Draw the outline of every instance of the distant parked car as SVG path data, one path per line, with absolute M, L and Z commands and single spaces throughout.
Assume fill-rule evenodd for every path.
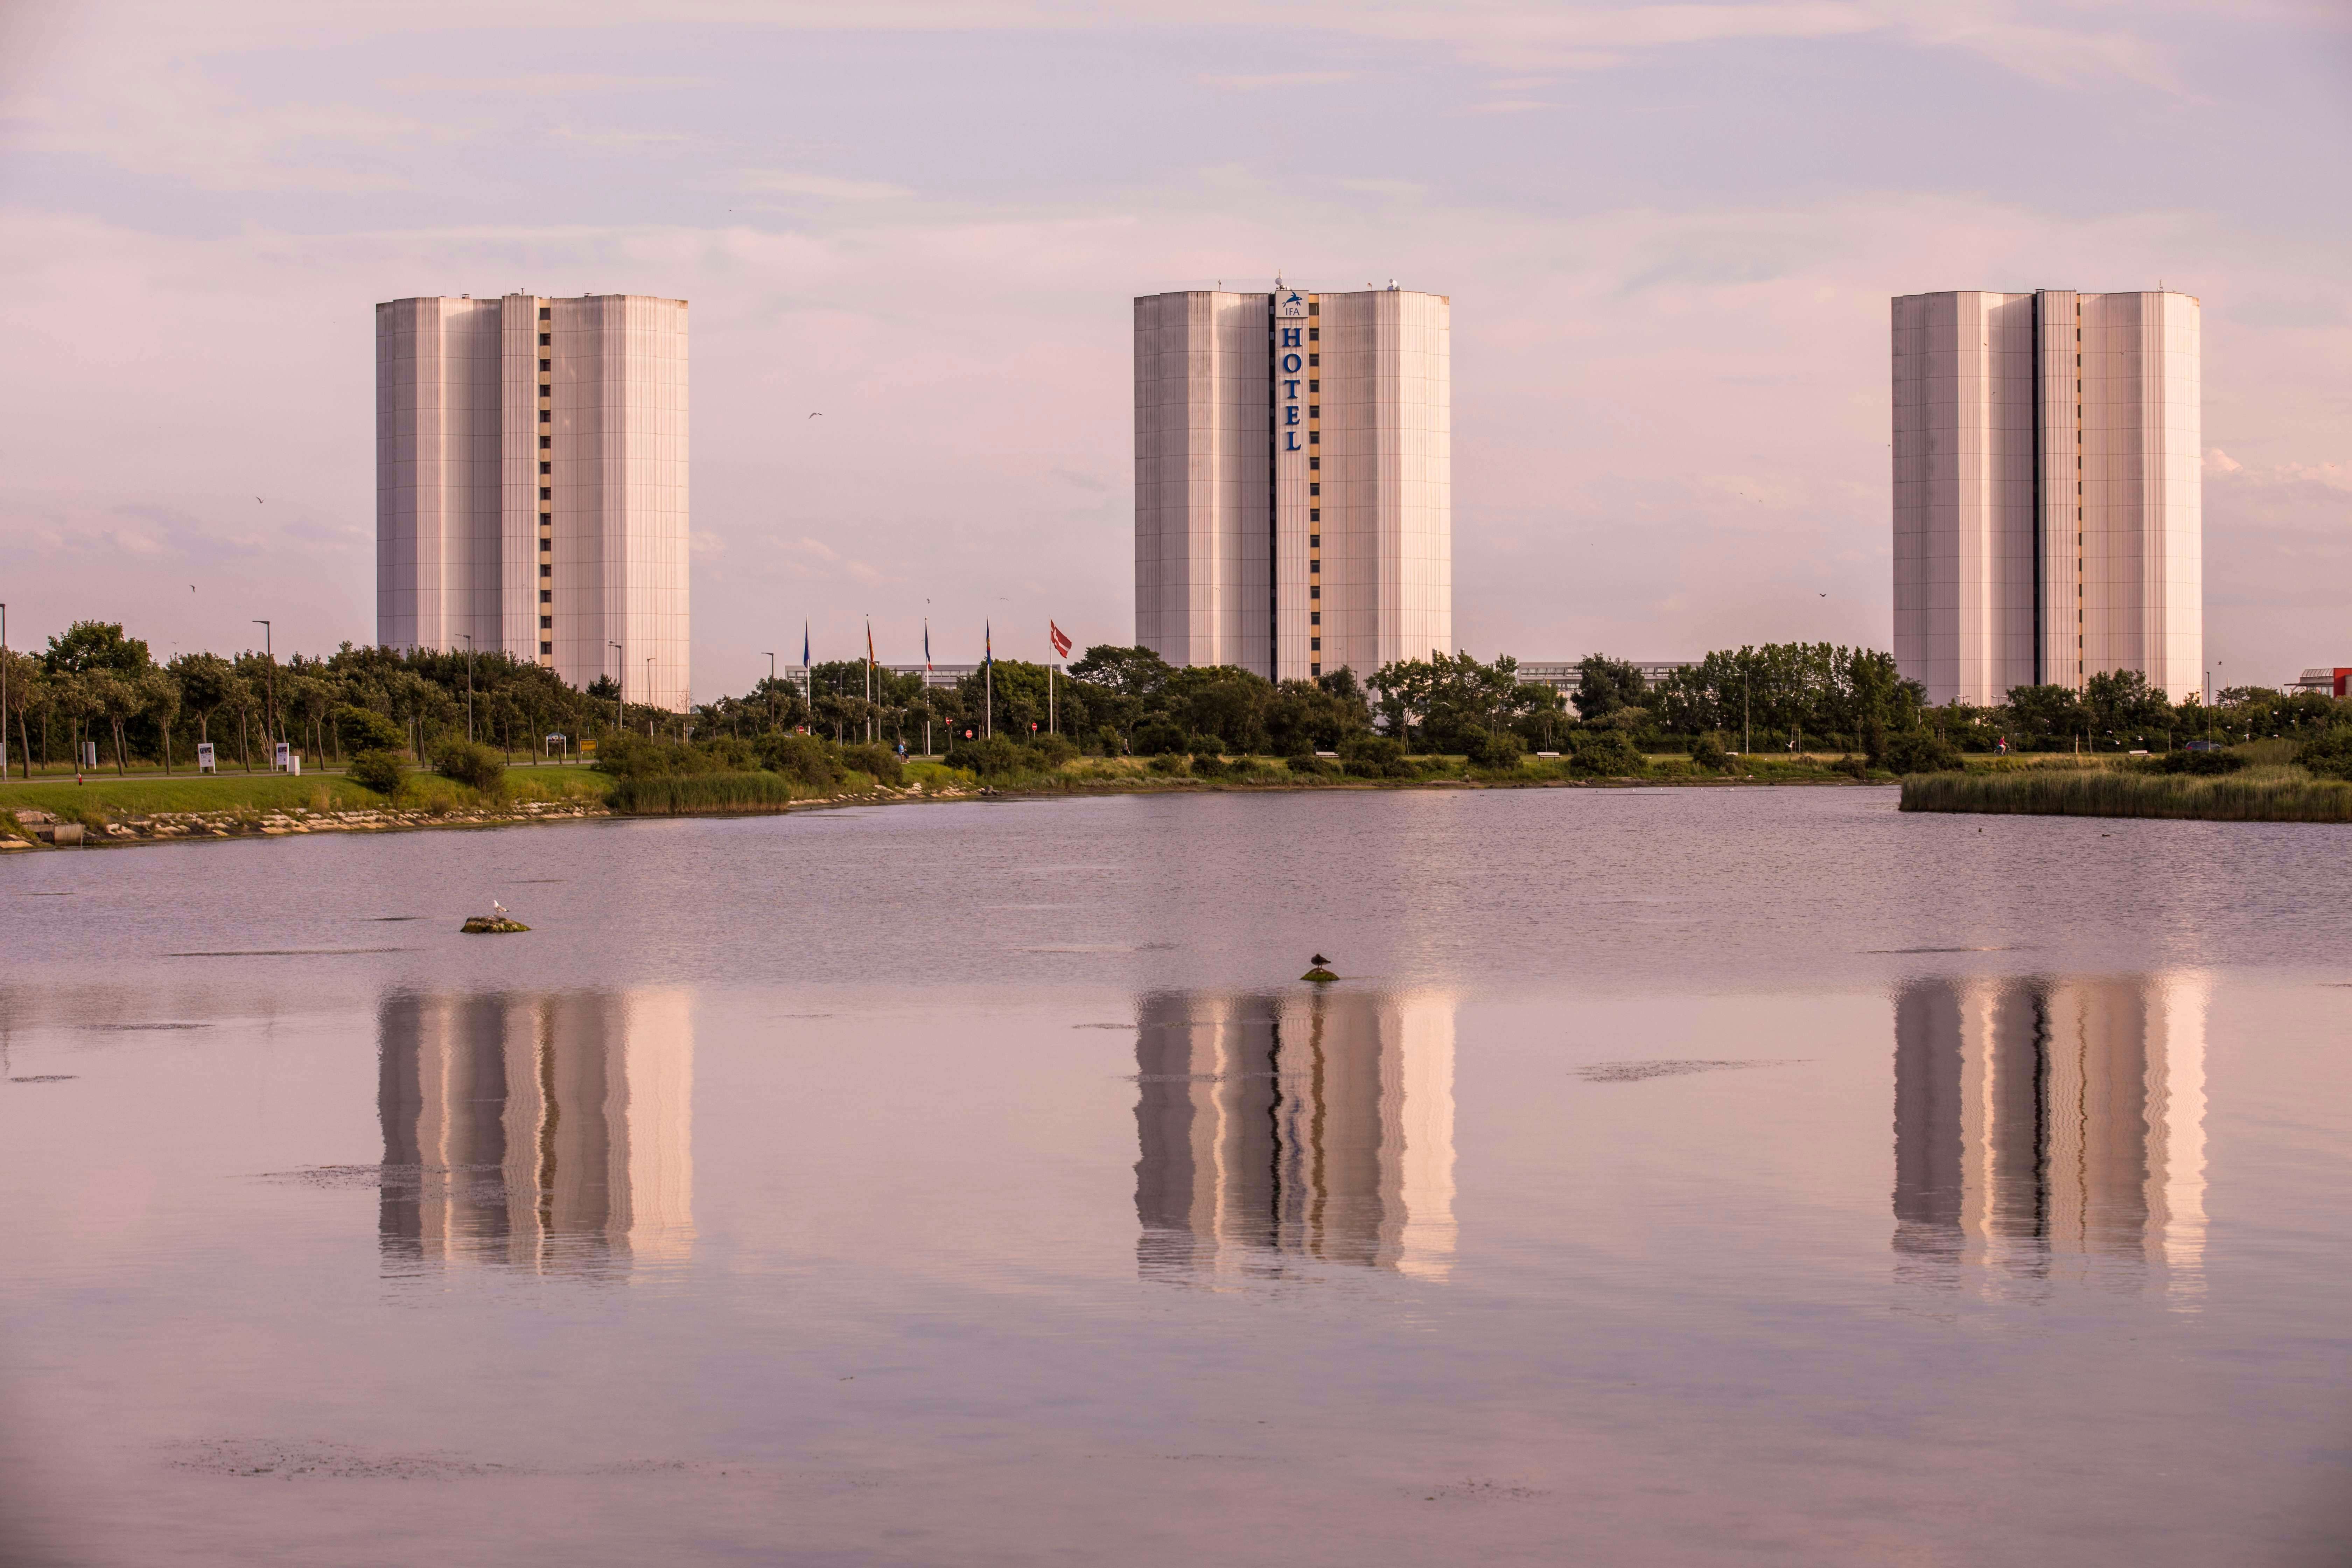
M 2194 740 L 2185 743 L 2181 749 L 2190 752 L 2218 752 L 2224 749 L 2221 743 L 2205 740 Z

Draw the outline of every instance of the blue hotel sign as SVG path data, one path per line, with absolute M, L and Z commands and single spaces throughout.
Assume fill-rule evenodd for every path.
M 1305 335 L 1309 309 L 1304 294 L 1295 289 L 1277 288 L 1275 298 L 1277 367 L 1279 451 L 1304 452 L 1301 436 L 1304 429 L 1300 391 L 1305 381 L 1306 357 Z

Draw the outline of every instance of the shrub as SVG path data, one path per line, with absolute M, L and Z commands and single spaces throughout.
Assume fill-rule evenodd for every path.
M 440 775 L 486 793 L 493 793 L 502 786 L 505 765 L 499 752 L 485 745 L 452 739 L 435 749 L 434 770 Z
M 388 796 L 397 793 L 404 769 L 399 756 L 393 751 L 380 748 L 362 752 L 352 757 L 347 768 L 347 776 L 353 782 L 375 793 Z
M 871 775 L 878 784 L 896 788 L 904 784 L 904 766 L 891 749 L 879 743 L 869 742 L 845 746 L 840 749 L 840 759 L 847 768 Z
M 751 742 L 739 737 L 721 735 L 696 743 L 694 750 L 699 754 L 702 770 L 713 772 L 738 771 L 757 771 L 758 765 L 755 749 Z
M 814 788 L 824 789 L 838 784 L 842 775 L 839 754 L 829 742 L 814 736 L 795 734 L 773 734 L 759 737 L 752 749 L 760 768 Z
M 1134 752 L 1145 755 L 1164 755 L 1187 751 L 1190 738 L 1184 730 L 1172 721 L 1161 715 L 1153 715 L 1139 721 L 1134 726 L 1132 739 Z
M 2237 772 L 2248 765 L 2247 758 L 2228 751 L 2211 750 L 2208 751 L 2176 751 L 2168 752 L 2155 760 L 2155 771 L 2169 774 L 2218 775 Z
M 1151 772 L 1169 774 L 1181 774 L 1189 769 L 1190 759 L 1182 753 L 1166 752 L 1153 755 L 1148 765 Z
M 1864 757 L 1847 755 L 1831 765 L 1833 770 L 1843 773 L 1859 783 L 1865 778 L 1868 771 L 1868 763 Z
M 1305 776 L 1328 777 L 1339 775 L 1341 769 L 1333 762 L 1310 753 L 1295 755 L 1286 760 L 1292 773 Z
M 704 772 L 707 766 L 692 747 L 678 742 L 658 740 L 625 730 L 607 731 L 597 742 L 596 770 L 617 776 L 648 776 Z
M 1233 775 L 1246 771 L 1246 763 L 1238 759 L 1230 763 L 1213 750 L 1194 750 L 1191 756 L 1191 771 L 1195 777 L 1210 778 Z
M 1949 743 L 1929 731 L 1915 731 L 1890 736 L 1884 748 L 1883 765 L 1898 775 L 1956 771 L 1964 767 L 1960 755 Z
M 1037 736 L 1030 744 L 1038 754 L 1041 766 L 1054 770 L 1079 755 L 1079 747 L 1067 737 L 1056 732 Z
M 1713 770 L 1722 770 L 1729 761 L 1727 751 L 1719 739 L 1711 732 L 1698 736 L 1691 747 L 1690 755 L 1693 766 Z
M 1647 769 L 1647 759 L 1634 747 L 1623 730 L 1612 727 L 1590 727 L 1579 730 L 1573 739 L 1571 767 L 1574 772 L 1595 776 L 1622 776 L 1641 773 Z
M 1466 757 L 1471 765 L 1490 769 L 1516 769 L 1520 765 L 1521 754 L 1520 742 L 1517 734 L 1507 731 L 1476 731 L 1466 737 Z
M 949 766 L 962 769 L 984 778 L 1035 770 L 1038 763 L 1034 752 L 1029 748 L 1004 737 L 989 737 L 953 743 L 944 758 Z
M 2352 725 L 2338 725 L 2326 731 L 2302 747 L 2297 758 L 2307 770 L 2323 777 L 2336 779 L 2352 779 Z M 2236 753 L 2200 753 L 2203 757 L 2229 756 Z
M 344 704 L 333 710 L 330 721 L 344 751 L 354 753 L 373 751 L 394 752 L 405 748 L 406 738 L 400 725 L 385 716 L 365 708 Z
M 1349 737 L 1341 747 L 1348 772 L 1356 776 L 1370 778 L 1411 778 L 1418 776 L 1402 742 L 1391 736 L 1361 734 Z

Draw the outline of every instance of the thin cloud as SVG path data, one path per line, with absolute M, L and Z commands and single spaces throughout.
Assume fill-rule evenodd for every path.
M 742 192 L 804 196 L 822 200 L 849 202 L 876 202 L 907 198 L 915 194 L 905 187 L 885 183 L 857 181 L 801 172 L 774 170 L 748 170 L 738 173 L 732 183 L 734 188 Z
M 1328 85 L 1353 79 L 1355 73 L 1348 71 L 1305 71 L 1251 75 L 1203 75 L 1199 79 L 1202 84 L 1232 90 L 1249 91 L 1285 88 Z
M 622 91 L 670 89 L 701 85 L 709 79 L 694 76 L 637 76 L 584 73 L 548 73 L 495 77 L 471 76 L 417 75 L 383 79 L 380 85 L 395 93 L 494 94 L 499 97 L 559 97 Z

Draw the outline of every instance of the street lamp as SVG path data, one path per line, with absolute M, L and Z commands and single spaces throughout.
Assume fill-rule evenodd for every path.
M 616 710 L 615 727 L 617 731 L 625 723 L 625 661 L 624 646 L 620 641 L 609 641 L 607 646 L 616 652 Z
M 257 619 L 252 623 L 262 625 L 265 629 L 266 689 L 266 708 L 265 721 L 268 733 L 273 768 L 275 763 L 274 669 L 274 654 L 271 650 L 271 622 L 267 619 Z
M 473 704 L 473 681 L 474 637 L 468 634 L 457 634 L 468 644 L 467 683 L 467 719 L 468 722 L 467 740 L 470 744 L 475 739 Z

